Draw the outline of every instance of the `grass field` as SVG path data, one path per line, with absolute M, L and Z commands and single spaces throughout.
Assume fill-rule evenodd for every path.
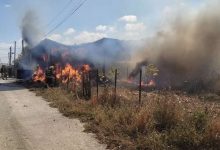
M 63 115 L 70 118 L 78 118 L 85 123 L 85 131 L 95 133 L 100 141 L 107 144 L 109 149 L 144 150 L 183 150 L 208 149 L 217 150 L 220 146 L 220 100 L 216 99 L 212 101 L 212 96 L 206 94 L 202 95 L 192 95 L 190 96 L 182 92 L 174 91 L 153 92 L 143 93 L 143 100 L 141 105 L 138 104 L 138 95 L 137 91 L 122 89 L 118 89 L 116 102 L 114 99 L 114 95 L 109 88 L 103 89 L 98 99 L 95 96 L 89 101 L 77 99 L 75 94 L 60 88 L 49 88 L 47 89 L 34 89 L 34 90 L 38 96 L 42 96 L 49 102 L 51 107 L 58 108 Z

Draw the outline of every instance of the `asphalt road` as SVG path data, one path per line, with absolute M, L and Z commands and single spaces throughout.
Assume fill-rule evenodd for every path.
M 12 79 L 7 81 L 3 80 L 0 80 L 0 150 L 103 150 L 106 146 L 98 143 L 93 134 L 84 133 L 83 130 L 84 130 L 83 125 L 78 119 L 69 119 L 63 116 L 59 113 L 57 109 L 49 107 L 48 103 L 40 97 L 35 96 L 35 94 L 20 86 L 14 84 Z

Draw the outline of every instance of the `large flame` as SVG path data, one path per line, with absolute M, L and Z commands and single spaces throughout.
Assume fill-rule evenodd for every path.
M 82 79 L 82 73 L 88 73 L 91 69 L 89 65 L 85 64 L 80 68 L 82 69 L 77 69 L 73 67 L 73 66 L 68 63 L 68 65 L 67 63 L 63 69 L 58 65 L 55 66 L 55 75 L 56 79 L 60 80 L 63 83 L 67 83 L 69 81 L 74 81 L 76 83 L 80 83 Z M 33 81 L 37 82 L 38 81 L 44 82 L 46 78 L 45 74 L 42 68 L 41 67 L 37 67 L 37 68 L 33 75 Z
M 60 76 L 62 80 L 63 83 L 67 83 L 69 79 L 70 80 L 73 80 L 77 82 L 80 82 L 81 80 L 81 76 L 78 70 L 73 67 L 69 64 L 66 64 L 65 68 L 62 70 L 61 75 L 56 76 L 58 77 Z
M 33 75 L 33 81 L 35 82 L 39 81 L 44 82 L 45 80 L 45 74 L 43 70 L 39 65 Z

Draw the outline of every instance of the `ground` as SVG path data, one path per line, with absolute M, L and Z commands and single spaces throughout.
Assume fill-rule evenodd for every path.
M 84 128 L 82 123 L 76 119 L 69 119 L 61 115 L 58 111 L 59 110 L 49 107 L 48 103 L 40 97 L 35 96 L 35 94 L 24 88 L 13 83 L 12 84 L 13 80 L 0 80 L 0 146 L 0 150 L 17 150 L 15 149 L 23 150 L 77 150 L 100 150 L 105 149 L 106 146 L 98 143 L 93 134 L 85 133 L 83 132 Z

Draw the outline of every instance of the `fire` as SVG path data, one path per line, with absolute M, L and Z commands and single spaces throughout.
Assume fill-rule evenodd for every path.
M 89 65 L 85 64 L 84 64 L 82 68 L 82 72 L 84 72 L 85 73 L 90 71 L 91 69 Z
M 45 74 L 43 70 L 39 65 L 33 75 L 33 81 L 35 82 L 39 81 L 44 82 L 45 80 Z
M 157 86 L 156 82 L 154 81 L 156 80 L 151 79 L 153 80 L 151 80 L 148 82 L 147 83 L 143 81 L 141 81 L 141 86 L 144 87 L 148 87 L 152 88 Z M 130 78 L 126 80 L 121 80 L 124 82 L 129 84 L 133 84 L 139 86 L 139 83 L 136 79 L 136 81 L 132 78 Z
M 73 80 L 77 82 L 81 81 L 81 76 L 78 70 L 74 68 L 69 64 L 66 64 L 65 68 L 63 69 L 61 73 L 62 75 L 61 74 L 62 80 L 63 83 L 67 83 L 69 79 L 70 80 Z
M 144 81 L 141 82 L 141 85 L 144 87 L 150 87 L 151 88 L 156 87 L 156 82 L 153 80 L 148 81 L 150 82 L 144 83 Z
M 81 82 L 82 76 L 81 77 L 82 72 L 85 73 L 89 72 L 91 69 L 89 65 L 85 64 L 82 66 L 81 70 L 75 68 L 69 64 L 66 64 L 64 68 L 65 69 L 58 68 L 56 72 L 56 77 L 57 79 L 61 79 L 62 83 L 66 83 L 69 81 L 67 80 L 72 80 L 76 82 Z
M 56 69 L 55 71 L 57 80 L 58 79 L 60 79 L 62 74 L 61 75 L 62 69 L 60 66 L 61 65 L 56 64 L 55 70 Z
M 91 69 L 89 65 L 85 64 L 80 68 L 82 69 L 77 69 L 72 66 L 68 62 L 63 69 L 57 64 L 54 68 L 54 77 L 59 80 L 63 83 L 67 83 L 68 81 L 72 81 L 77 84 L 81 82 L 82 74 L 83 73 L 88 73 Z M 33 81 L 37 82 L 38 81 L 44 82 L 46 78 L 46 76 L 42 68 L 41 67 L 37 67 L 37 68 L 33 75 Z
M 151 81 L 147 84 L 148 86 L 149 87 L 156 87 L 156 82 L 153 80 L 149 80 Z

